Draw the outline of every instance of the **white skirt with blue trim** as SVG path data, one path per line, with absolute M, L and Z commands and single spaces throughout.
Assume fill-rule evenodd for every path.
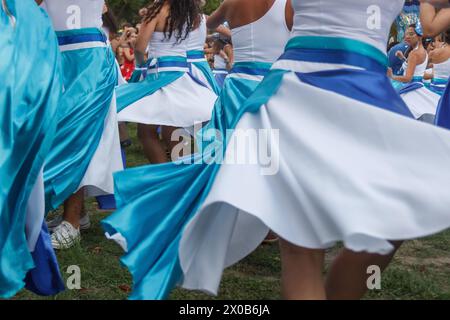
M 114 93 L 107 116 L 104 121 L 104 130 L 101 139 L 92 159 L 78 189 L 85 187 L 85 195 L 93 197 L 103 195 L 114 194 L 114 186 L 113 173 L 124 170 L 122 158 L 119 133 L 118 126 L 116 100 L 115 94 Z
M 407 105 L 409 109 L 416 119 L 420 119 L 427 115 L 434 117 L 436 114 L 438 104 L 441 97 L 424 86 L 422 87 L 408 92 L 400 95 L 404 101 Z
M 313 249 L 325 249 L 341 241 L 349 250 L 386 254 L 393 249 L 390 240 L 406 240 L 430 235 L 450 227 L 450 132 L 395 113 L 343 94 L 308 83 L 326 75 L 313 75 L 306 81 L 301 81 L 296 73 L 290 71 L 284 75 L 279 89 L 256 113 L 245 113 L 239 122 L 231 140 L 246 137 L 245 143 L 229 146 L 225 158 L 236 159 L 236 155 L 247 155 L 247 162 L 222 164 L 210 192 L 203 205 L 184 231 L 179 250 L 180 263 L 183 271 L 182 287 L 217 294 L 223 270 L 246 256 L 258 247 L 270 229 L 286 240 L 298 246 Z M 262 149 L 271 154 L 269 162 L 256 156 Z M 291 61 L 291 66 L 308 68 L 315 66 Z M 331 70 L 341 66 L 323 65 Z M 266 140 L 268 131 L 273 140 Z M 253 135 L 247 131 L 257 129 Z
M 183 76 L 168 85 L 161 88 L 152 94 L 145 97 L 137 101 L 119 112 L 118 119 L 121 122 L 130 122 L 151 125 L 158 125 L 185 128 L 191 127 L 198 123 L 202 123 L 210 121 L 214 104 L 217 98 L 216 94 L 208 88 L 199 84 L 193 80 L 189 74 L 185 73 Z

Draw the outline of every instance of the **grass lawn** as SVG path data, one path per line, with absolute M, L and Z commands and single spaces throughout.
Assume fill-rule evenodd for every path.
M 425 239 L 410 241 L 404 244 L 388 269 L 383 275 L 381 290 L 375 290 L 368 293 L 366 299 L 450 299 L 450 231 L 448 231 Z M 113 242 L 106 239 L 98 222 L 109 214 L 98 211 L 94 201 L 90 200 L 87 204 L 93 224 L 92 228 L 82 233 L 82 240 L 81 244 L 69 250 L 58 252 L 58 258 L 63 276 L 66 278 L 71 275 L 66 272 L 69 265 L 78 265 L 81 270 L 82 290 L 68 290 L 56 296 L 46 299 L 73 299 L 77 300 L 88 299 L 126 299 L 131 289 L 131 278 L 128 272 L 120 265 L 119 258 L 122 254 L 121 248 Z M 262 246 L 240 263 L 226 270 L 223 279 L 218 297 L 212 297 L 199 293 L 177 289 L 171 294 L 171 299 L 280 299 L 280 261 L 277 244 Z M 127 158 L 129 167 L 146 163 L 140 146 L 135 137 L 135 126 L 129 125 L 130 132 L 133 137 L 133 145 L 127 149 Z M 44 299 L 25 290 L 18 293 L 14 299 Z M 327 264 L 338 251 L 339 247 L 327 252 Z

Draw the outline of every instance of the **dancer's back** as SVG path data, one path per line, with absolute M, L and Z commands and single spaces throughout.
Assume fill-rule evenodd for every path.
M 71 0 L 45 0 L 43 6 L 48 13 L 53 22 L 54 27 L 56 31 L 62 31 L 71 29 L 92 28 L 101 28 L 103 24 L 102 19 L 102 13 L 104 4 L 104 0 L 79 0 L 75 1 Z
M 294 25 L 292 32 L 292 36 L 326 36 L 348 38 L 362 41 L 375 47 L 384 52 L 386 51 L 386 46 L 392 22 L 401 10 L 405 0 L 342 0 L 338 1 L 332 0 L 320 0 L 322 1 L 308 0 L 302 1 L 294 0 L 293 5 L 295 10 Z
M 232 31 L 232 36 L 235 59 L 235 62 L 249 62 L 256 61 L 273 63 L 280 55 L 283 51 L 285 45 L 288 41 L 292 24 L 292 7 L 289 0 L 229 0 L 224 3 L 220 9 L 211 16 L 208 25 L 215 24 L 215 21 L 226 20 L 229 24 Z

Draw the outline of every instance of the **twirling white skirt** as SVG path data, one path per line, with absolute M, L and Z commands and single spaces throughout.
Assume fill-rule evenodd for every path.
M 183 76 L 170 84 L 141 99 L 127 107 L 118 114 L 118 118 L 120 122 L 130 122 L 153 125 L 159 125 L 185 128 L 190 127 L 197 123 L 202 123 L 210 120 L 214 104 L 217 97 L 211 90 L 197 83 L 186 73 Z
M 275 138 L 269 143 L 261 136 L 249 134 L 247 142 L 227 148 L 227 158 L 231 159 L 237 154 L 255 155 L 266 148 L 271 151 L 271 162 L 266 162 L 259 158 L 256 164 L 222 164 L 208 197 L 199 211 L 184 231 L 179 250 L 180 261 L 184 275 L 182 286 L 189 289 L 199 289 L 212 294 L 217 293 L 223 269 L 235 263 L 253 251 L 262 241 L 270 228 L 292 244 L 308 248 L 327 248 L 341 240 L 349 250 L 386 254 L 393 248 L 389 240 L 404 240 L 429 235 L 450 227 L 450 132 L 308 84 L 300 81 L 294 73 L 289 73 L 283 77 L 281 88 L 258 112 L 245 114 L 239 123 L 232 139 L 240 138 L 246 129 L 261 129 Z M 279 142 L 276 132 L 279 128 Z
M 194 77 L 200 81 L 210 89 L 210 90 L 214 91 L 214 89 L 211 85 L 208 79 L 202 71 L 193 63 L 191 65 L 191 72 Z
M 114 186 L 113 173 L 124 169 L 123 165 L 118 127 L 116 103 L 115 94 L 112 99 L 108 114 L 105 120 L 103 133 L 97 149 L 80 184 L 78 190 L 85 186 L 85 194 L 88 196 L 97 196 L 101 195 L 114 194 Z
M 400 95 L 416 119 L 419 119 L 425 115 L 430 115 L 435 116 L 438 104 L 441 97 L 437 94 L 433 92 L 425 87 L 423 87 Z

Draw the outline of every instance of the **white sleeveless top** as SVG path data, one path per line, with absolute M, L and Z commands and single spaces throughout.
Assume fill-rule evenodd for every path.
M 207 35 L 206 16 L 202 15 L 200 24 L 198 28 L 190 32 L 187 42 L 188 51 L 198 50 L 203 51 L 204 49 L 204 45 L 206 41 Z
M 103 6 L 105 4 L 104 0 L 44 0 L 43 7 L 47 12 L 52 21 L 56 31 L 60 31 L 85 28 L 97 28 L 101 29 L 103 24 L 102 19 Z
M 414 74 L 414 77 L 423 77 L 427 69 L 428 65 L 428 54 L 427 54 L 425 59 L 423 63 L 421 64 L 416 66 Z
M 415 71 L 414 72 L 413 77 L 423 77 L 427 69 L 428 65 L 428 53 L 423 63 L 419 65 L 416 65 Z M 403 71 L 403 75 L 405 75 L 407 71 L 408 67 L 408 63 L 409 62 L 405 61 L 402 66 Z M 413 51 L 417 50 L 417 48 L 413 50 Z
M 435 63 L 433 66 L 434 74 L 434 78 L 439 79 L 449 79 L 450 77 L 450 59 L 447 60 L 447 61 L 437 64 Z
M 154 32 L 151 39 L 149 43 L 148 50 L 149 57 L 153 58 L 157 58 L 165 56 L 177 56 L 186 57 L 187 47 L 187 39 L 177 43 L 177 40 L 175 36 L 175 31 L 171 38 L 165 39 L 163 32 Z
M 386 51 L 390 30 L 392 23 L 401 11 L 405 1 L 401 0 L 293 0 L 293 4 L 295 11 L 294 24 L 292 36 L 315 36 L 342 37 L 361 41 L 370 44 L 385 53 Z M 268 33 L 274 35 L 277 33 Z
M 234 62 L 253 62 L 255 61 L 272 63 L 276 61 L 283 52 L 286 44 L 289 39 L 290 32 L 286 24 L 286 20 L 285 11 L 287 0 L 275 0 L 274 4 L 266 14 L 258 20 L 254 22 L 231 30 L 234 53 Z
M 226 69 L 226 64 L 225 59 L 221 56 L 216 54 L 215 56 L 214 54 L 214 69 Z

